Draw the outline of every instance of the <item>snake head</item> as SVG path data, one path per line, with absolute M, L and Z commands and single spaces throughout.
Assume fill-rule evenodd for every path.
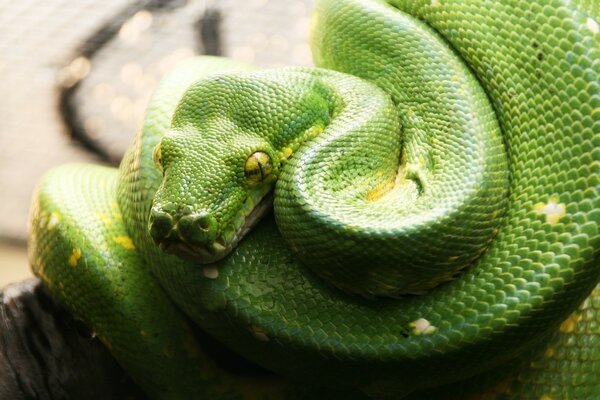
M 218 130 L 189 127 L 185 129 L 171 130 L 156 146 L 153 153 L 154 164 L 163 172 L 163 179 L 154 198 L 148 221 L 150 236 L 162 250 L 202 263 L 210 263 L 220 260 L 232 251 L 241 239 L 270 208 L 272 203 L 271 193 L 278 170 L 277 157 L 266 141 L 248 137 L 244 139 L 228 140 L 232 133 L 225 135 Z
M 315 124 L 322 126 L 329 116 L 329 103 L 323 99 L 332 94 L 321 84 L 315 83 L 312 75 L 299 71 L 293 80 L 285 74 L 275 80 L 270 73 L 253 72 L 225 74 L 201 80 L 190 86 L 183 95 L 173 115 L 171 126 L 154 149 L 153 156 L 156 165 L 163 172 L 163 179 L 155 195 L 149 217 L 149 232 L 155 243 L 165 250 L 179 254 L 203 263 L 210 263 L 225 257 L 271 206 L 272 192 L 281 167 L 293 151 L 292 147 L 309 137 Z M 298 85 L 300 80 L 309 80 L 312 84 Z

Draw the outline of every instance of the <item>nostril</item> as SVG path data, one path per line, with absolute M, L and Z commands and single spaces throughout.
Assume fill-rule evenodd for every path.
M 216 220 L 211 214 L 194 214 L 192 215 L 188 215 L 183 217 L 179 220 L 178 227 L 179 234 L 182 239 L 192 244 L 205 245 L 212 243 L 216 237 Z
M 202 230 L 204 231 L 208 231 L 210 229 L 211 225 L 211 220 L 210 216 L 206 215 L 196 216 L 196 220 L 195 222 L 198 227 Z
M 170 214 L 167 213 L 158 208 L 152 208 L 149 219 L 149 225 L 150 233 L 152 237 L 155 241 L 162 241 L 167 238 L 170 234 L 173 228 L 173 219 Z

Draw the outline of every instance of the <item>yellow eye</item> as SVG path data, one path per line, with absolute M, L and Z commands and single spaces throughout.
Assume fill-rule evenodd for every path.
M 160 143 L 155 146 L 155 147 L 152 154 L 152 158 L 155 164 L 159 169 L 162 173 L 163 170 L 162 159 Z
M 273 168 L 271 157 L 266 153 L 261 151 L 257 151 L 248 158 L 245 163 L 244 170 L 247 181 L 250 184 L 257 184 L 265 180 L 269 175 L 272 172 Z

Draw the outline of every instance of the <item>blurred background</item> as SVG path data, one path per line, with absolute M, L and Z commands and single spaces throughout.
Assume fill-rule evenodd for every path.
M 0 171 L 0 286 L 30 276 L 26 253 L 28 211 L 31 195 L 40 176 L 52 166 L 70 162 L 92 162 L 116 165 L 140 125 L 148 98 L 162 75 L 180 61 L 198 54 L 221 55 L 260 66 L 311 65 L 308 36 L 311 0 L 141 0 L 52 0 L 22 0 L 13 2 L 0 0 L 0 148 L 4 157 Z

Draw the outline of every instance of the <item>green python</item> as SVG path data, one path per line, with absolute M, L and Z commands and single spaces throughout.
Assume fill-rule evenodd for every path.
M 600 388 L 594 376 L 600 362 L 598 295 L 592 291 L 600 278 L 600 199 L 600 65 L 599 2 L 590 1 L 484 1 L 318 0 L 312 21 L 312 49 L 317 67 L 259 70 L 223 59 L 204 57 L 185 62 L 163 80 L 147 107 L 144 124 L 118 169 L 89 165 L 68 165 L 49 172 L 39 185 L 32 205 L 30 257 L 34 271 L 73 314 L 85 321 L 142 388 L 154 398 L 345 398 L 423 396 L 434 398 L 597 398 Z

